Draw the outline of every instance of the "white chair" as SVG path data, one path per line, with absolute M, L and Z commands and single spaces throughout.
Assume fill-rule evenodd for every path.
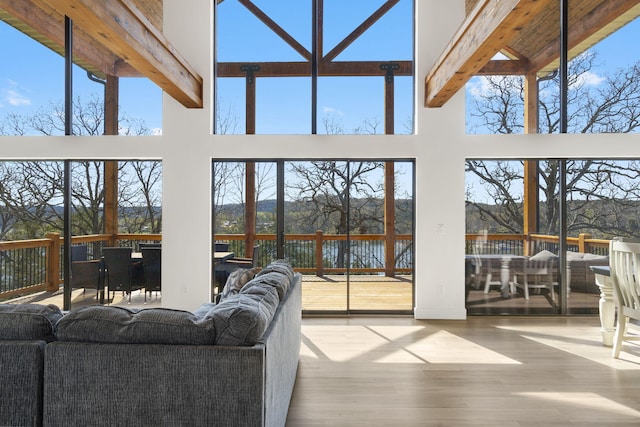
M 485 294 L 489 292 L 491 286 L 501 286 L 501 265 L 500 260 L 497 256 L 493 257 L 484 256 L 486 251 L 486 241 L 479 238 L 473 246 L 473 250 L 475 269 L 475 287 L 480 288 L 484 282 L 484 292 Z
M 548 289 L 552 300 L 555 300 L 555 293 L 554 288 L 560 285 L 557 279 L 557 259 L 535 259 L 532 258 L 524 260 L 523 269 L 513 274 L 513 281 L 509 283 L 513 287 L 523 289 L 524 297 L 528 302 L 531 289 Z
M 626 241 L 612 240 L 610 243 L 610 260 L 611 276 L 614 288 L 615 299 L 618 312 L 617 319 L 617 326 L 614 338 L 613 353 L 613 358 L 618 358 L 621 350 L 623 340 L 628 341 L 636 341 L 640 340 L 640 335 L 633 335 L 628 332 L 629 319 L 640 320 L 640 243 Z

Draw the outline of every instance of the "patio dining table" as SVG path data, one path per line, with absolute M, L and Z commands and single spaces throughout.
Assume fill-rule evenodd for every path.
M 500 290 L 503 298 L 508 298 L 510 294 L 515 292 L 515 289 L 509 289 L 510 279 L 512 275 L 512 261 L 523 260 L 527 258 L 526 256 L 506 254 L 477 254 L 475 255 L 466 255 L 466 259 L 472 261 L 477 258 L 487 261 L 490 263 L 499 263 L 500 267 Z

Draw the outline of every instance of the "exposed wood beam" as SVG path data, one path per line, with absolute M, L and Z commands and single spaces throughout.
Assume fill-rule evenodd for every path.
M 426 107 L 440 107 L 449 99 L 501 49 L 536 15 L 542 11 L 553 0 L 480 0 L 472 11 L 467 17 L 460 28 L 426 77 L 425 83 L 426 87 L 425 102 Z
M 284 41 L 307 60 L 311 60 L 311 53 L 294 38 L 253 3 L 249 0 L 239 0 L 237 1 L 246 8 L 270 29 Z
M 68 16 L 73 20 L 75 28 L 79 28 L 106 48 L 127 62 L 159 86 L 184 106 L 192 108 L 199 108 L 203 107 L 202 94 L 202 79 L 175 49 L 161 32 L 155 28 L 131 0 L 41 0 L 49 5 L 60 14 Z
M 0 0 L 0 19 L 30 37 L 59 54 L 64 56 L 64 16 L 47 5 L 38 1 L 8 0 Z M 138 72 L 130 66 L 117 66 L 118 57 L 105 49 L 79 28 L 74 33 L 74 61 L 77 65 L 103 79 L 108 75 L 115 75 L 123 77 L 140 76 Z
M 524 60 L 491 60 L 477 72 L 474 75 L 525 75 L 528 69 L 528 61 Z
M 332 61 L 352 43 L 365 32 L 377 21 L 400 1 L 398 0 L 387 0 L 383 5 L 370 16 L 350 34 L 328 53 L 323 58 L 323 60 Z
M 579 21 L 572 23 L 569 29 L 569 51 L 581 45 L 585 40 L 589 39 L 591 44 L 595 43 L 620 27 L 622 23 L 615 21 L 622 17 L 640 3 L 638 0 L 608 0 L 601 4 Z M 560 41 L 559 36 L 545 46 L 535 58 L 530 59 L 530 67 L 529 71 L 534 71 L 538 72 L 544 68 L 557 68 L 557 65 L 548 66 L 558 61 Z M 629 21 L 635 18 L 640 11 L 630 14 L 626 19 Z M 600 37 L 595 37 L 599 31 L 601 33 Z M 606 30 L 608 27 L 612 27 L 610 31 Z M 578 49 L 581 51 L 585 49 Z
M 320 62 L 319 67 L 319 76 L 323 77 L 336 76 L 382 76 L 386 74 L 385 70 L 380 69 L 380 64 L 387 62 L 378 61 L 355 61 L 353 62 Z M 257 62 L 251 63 L 259 66 L 260 70 L 255 72 L 256 77 L 311 77 L 311 65 L 307 62 Z M 241 70 L 241 66 L 245 64 L 244 62 L 226 62 L 217 64 L 217 77 L 244 77 L 247 73 Z M 411 76 L 413 71 L 413 63 L 410 61 L 398 61 L 399 69 L 394 71 L 394 76 Z

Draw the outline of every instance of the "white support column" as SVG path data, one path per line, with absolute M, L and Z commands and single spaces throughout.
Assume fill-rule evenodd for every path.
M 416 79 L 417 85 L 417 131 L 420 142 L 419 153 L 416 163 L 416 296 L 415 317 L 421 319 L 466 319 L 464 267 L 464 231 L 465 227 L 464 186 L 464 150 L 460 147 L 464 144 L 465 122 L 464 92 L 459 93 L 441 108 L 424 108 L 424 78 L 465 17 L 465 2 L 461 0 L 454 2 L 444 2 L 436 0 L 416 2 L 417 31 L 416 56 L 418 66 Z
M 211 115 L 213 54 L 212 26 L 213 1 L 198 1 L 164 0 L 164 32 L 172 44 L 183 54 L 204 80 L 204 109 L 187 109 L 165 94 L 163 100 L 163 251 L 162 306 L 193 310 L 203 303 L 210 301 L 211 267 L 211 156 L 208 150 L 212 125 Z

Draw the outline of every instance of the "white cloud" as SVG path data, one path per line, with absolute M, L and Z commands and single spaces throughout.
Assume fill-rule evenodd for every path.
M 153 128 L 152 131 L 152 135 L 154 136 L 158 136 L 162 135 L 162 128 Z
M 0 100 L 3 106 L 6 102 L 6 104 L 17 107 L 31 105 L 31 100 L 21 93 L 20 92 L 20 88 L 17 82 L 9 79 L 9 87 L 4 89 L 0 92 L 2 96 Z
M 586 71 L 579 76 L 576 83 L 579 85 L 592 86 L 599 86 L 602 82 L 606 80 L 605 77 L 599 75 L 591 72 L 590 71 Z
M 341 111 L 337 109 L 330 107 L 325 106 L 324 108 L 323 106 L 323 112 L 326 114 L 334 114 L 342 116 L 344 116 L 344 113 Z

